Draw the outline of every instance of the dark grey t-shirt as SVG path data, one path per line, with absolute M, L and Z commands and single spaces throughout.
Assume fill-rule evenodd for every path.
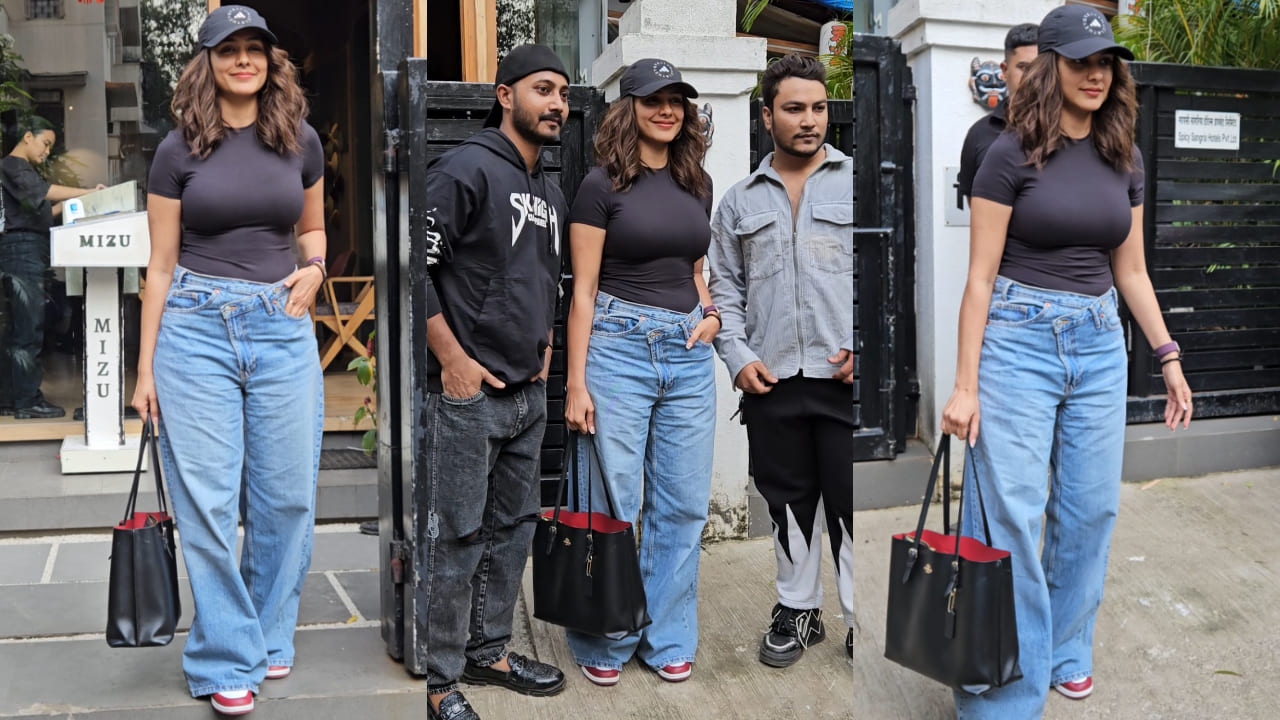
M 148 192 L 181 201 L 182 236 L 179 265 L 196 273 L 268 283 L 280 281 L 294 270 L 298 259 L 293 249 L 294 227 L 303 212 L 303 190 L 323 178 L 324 162 L 322 146 L 314 129 L 304 121 L 300 134 L 301 153 L 283 157 L 259 142 L 253 127 L 228 131 L 218 146 L 203 161 L 191 154 L 180 130 L 172 130 L 158 146 L 149 176 Z
M 971 195 L 1013 207 L 999 274 L 1021 283 L 1044 288 L 1097 296 L 1106 293 L 1113 285 L 1109 252 L 1123 244 L 1132 226 L 1131 208 L 1144 204 L 1144 173 L 1141 155 L 1134 149 L 1134 172 L 1115 171 L 1098 153 L 1090 137 L 1070 141 L 1054 153 L 1039 171 L 1028 163 L 1016 132 L 1004 132 L 992 145 L 979 167 Z
M 26 159 L 12 155 L 6 155 L 1 162 L 3 183 L 4 222 L 3 229 L 9 231 L 24 231 L 44 233 L 48 231 L 52 223 L 51 205 L 47 197 L 50 186 L 35 170 Z
M 581 223 L 604 229 L 606 233 L 598 284 L 598 290 L 626 301 L 688 313 L 701 304 L 693 278 L 693 264 L 707 253 L 710 242 L 711 197 L 697 198 L 679 187 L 667 168 L 642 172 L 626 192 L 615 192 L 604 167 L 596 167 L 590 171 L 579 187 L 569 218 L 570 223 Z

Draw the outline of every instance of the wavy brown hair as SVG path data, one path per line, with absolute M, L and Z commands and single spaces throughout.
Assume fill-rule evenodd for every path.
M 298 79 L 298 72 L 286 51 L 267 43 L 267 79 L 258 95 L 257 136 L 262 143 L 282 156 L 301 152 L 300 136 L 301 126 L 309 111 L 309 105 Z M 173 94 L 171 111 L 193 155 L 205 159 L 224 138 L 227 126 L 223 121 L 217 97 L 217 87 L 211 65 L 211 48 L 201 48 L 188 63 L 181 74 Z
M 1027 70 L 1018 88 L 1010 100 L 1007 113 L 1010 125 L 1018 134 L 1029 163 L 1040 169 L 1054 152 L 1065 144 L 1065 137 L 1061 127 L 1063 96 L 1056 52 L 1041 52 Z M 1113 79 L 1106 99 L 1098 110 L 1093 113 L 1091 138 L 1101 157 L 1117 171 L 1133 171 L 1136 167 L 1133 160 L 1134 136 L 1137 108 L 1135 84 L 1124 62 L 1113 56 Z
M 597 164 L 604 167 L 616 192 L 626 192 L 643 170 L 640 153 L 640 133 L 632 96 L 623 96 L 612 103 L 607 110 L 595 135 L 594 147 Z M 695 105 L 685 97 L 684 102 L 684 116 L 681 131 L 668 147 L 668 162 L 673 179 L 683 189 L 698 198 L 706 198 L 711 190 L 702 164 L 708 148 Z

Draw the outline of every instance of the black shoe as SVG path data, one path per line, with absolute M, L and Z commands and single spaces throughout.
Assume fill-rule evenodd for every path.
M 769 629 L 762 638 L 759 651 L 759 660 L 764 664 L 774 667 L 783 668 L 794 664 L 800 657 L 806 648 L 825 640 L 825 632 L 820 609 L 800 610 L 789 608 L 777 603 L 773 610 L 773 619 Z
M 17 419 L 48 418 L 57 418 L 64 417 L 66 413 L 64 408 L 52 404 L 42 397 L 37 403 L 29 407 L 16 409 L 13 416 Z
M 359 532 L 364 535 L 375 536 L 375 537 L 379 535 L 379 521 L 376 519 L 362 522 L 359 525 Z
M 13 406 L 9 405 L 7 406 L 0 406 L 0 416 L 10 416 L 14 415 L 15 409 Z
M 848 631 L 845 641 L 845 651 L 848 658 L 852 661 L 853 653 L 853 630 L 851 627 Z
M 474 711 L 460 691 L 453 691 L 440 700 L 439 711 L 434 710 L 428 699 L 428 708 L 430 720 L 480 720 L 480 716 Z
M 536 696 L 547 696 L 554 695 L 562 691 L 565 685 L 565 676 L 558 668 L 526 657 L 511 651 L 506 657 L 511 670 L 506 672 L 490 667 L 478 666 L 468 661 L 463 671 L 462 681 L 470 684 L 481 685 L 498 685 L 522 694 Z

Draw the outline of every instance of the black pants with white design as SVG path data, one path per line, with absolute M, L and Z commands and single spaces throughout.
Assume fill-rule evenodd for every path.
M 746 394 L 742 408 L 747 427 L 752 471 L 756 487 L 767 502 L 774 531 L 779 603 L 791 608 L 808 609 L 822 607 L 821 538 L 824 519 L 836 572 L 839 597 L 847 626 L 852 626 L 852 520 L 853 402 L 851 386 L 839 381 L 798 376 L 779 381 L 767 395 Z

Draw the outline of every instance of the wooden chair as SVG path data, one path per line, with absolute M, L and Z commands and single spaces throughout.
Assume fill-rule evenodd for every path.
M 333 362 L 344 347 L 349 347 L 359 355 L 366 358 L 369 354 L 367 346 L 356 338 L 356 332 L 362 324 L 375 318 L 374 276 L 349 276 L 344 273 L 355 267 L 354 254 L 350 249 L 339 254 L 330 268 L 330 273 L 322 285 L 312 309 L 312 315 L 318 331 L 322 326 L 328 330 L 328 336 L 320 350 L 320 363 L 323 371 Z

